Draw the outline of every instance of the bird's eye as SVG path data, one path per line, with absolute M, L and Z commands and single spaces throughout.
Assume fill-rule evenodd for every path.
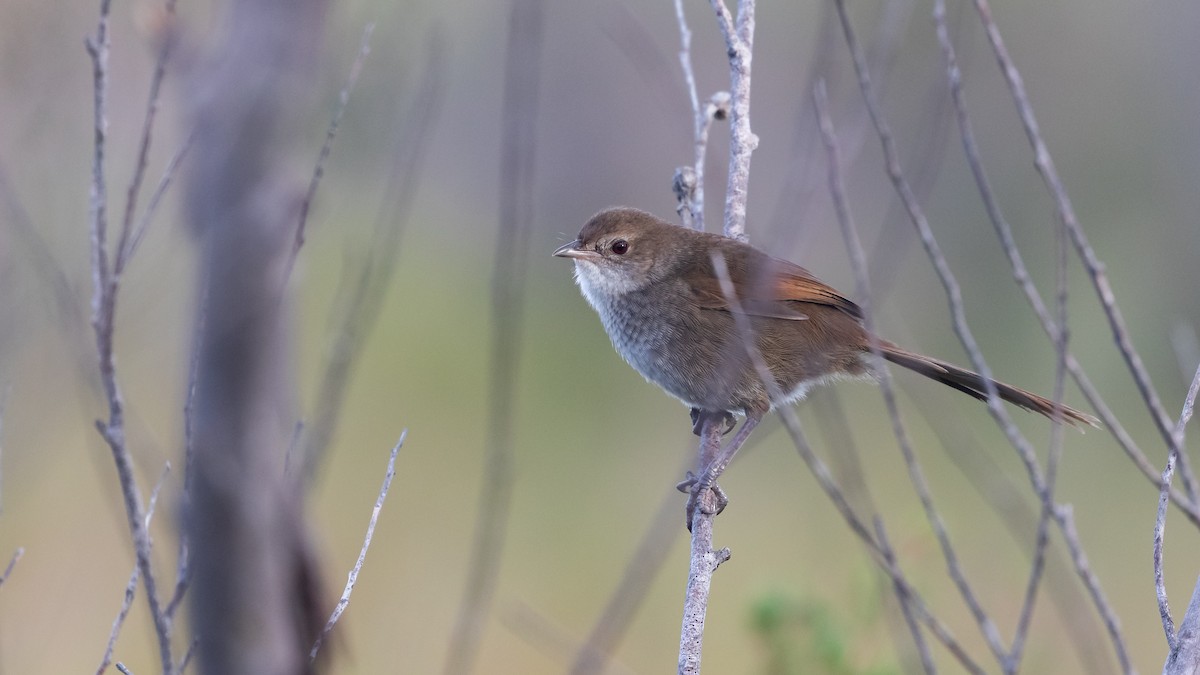
M 622 239 L 618 239 L 611 243 L 610 250 L 617 255 L 624 255 L 629 249 L 629 245 L 627 241 Z

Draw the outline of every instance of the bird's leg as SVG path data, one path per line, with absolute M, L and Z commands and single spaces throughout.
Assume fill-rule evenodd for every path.
M 732 413 L 728 412 L 710 413 L 706 413 L 697 408 L 691 408 L 690 413 L 693 429 L 693 433 L 697 436 L 702 436 L 702 425 L 706 414 L 722 416 L 724 425 L 723 435 L 730 433 L 736 425 L 736 419 Z
M 698 506 L 706 513 L 719 514 L 728 503 L 728 499 L 716 482 L 754 429 L 761 421 L 766 411 L 748 411 L 746 421 L 731 441 L 724 447 L 720 447 L 721 428 L 719 424 L 724 421 L 720 413 L 700 413 L 702 432 L 697 474 L 688 473 L 686 479 L 677 486 L 680 491 L 690 493 L 686 509 L 687 524 L 690 531 L 693 513 Z

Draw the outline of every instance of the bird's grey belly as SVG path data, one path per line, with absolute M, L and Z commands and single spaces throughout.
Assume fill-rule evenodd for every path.
M 715 411 L 741 411 L 750 392 L 745 390 L 761 383 L 735 382 L 744 368 L 738 367 L 745 357 L 739 344 L 727 344 L 732 332 L 732 321 L 726 330 L 722 324 L 713 325 L 716 314 L 693 308 L 665 313 L 658 310 L 662 303 L 654 303 L 636 293 L 623 296 L 621 306 L 602 314 L 605 327 L 615 347 L 628 363 L 648 380 L 656 384 L 691 407 Z M 689 303 L 678 303 L 675 307 L 687 307 Z M 696 339 L 701 332 L 707 339 Z

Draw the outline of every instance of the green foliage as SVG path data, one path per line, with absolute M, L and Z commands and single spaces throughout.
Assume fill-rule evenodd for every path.
M 875 652 L 875 649 L 861 649 L 863 641 L 874 640 L 887 630 L 877 622 L 878 604 L 864 612 L 853 612 L 861 616 L 838 617 L 838 609 L 816 597 L 794 598 L 782 592 L 769 592 L 754 602 L 751 608 L 751 629 L 759 638 L 764 648 L 765 662 L 761 671 L 767 675 L 792 675 L 817 673 L 828 675 L 891 675 L 899 671 L 892 665 L 859 666 L 855 662 L 855 652 Z M 859 628 L 846 628 L 848 622 Z

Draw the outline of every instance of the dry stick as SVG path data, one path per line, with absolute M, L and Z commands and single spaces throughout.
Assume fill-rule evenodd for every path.
M 890 373 L 883 365 L 875 330 L 870 299 L 870 287 L 865 258 L 843 186 L 835 132 L 828 114 L 823 84 L 819 81 L 813 96 L 823 141 L 828 157 L 830 188 L 837 216 L 856 280 L 856 295 L 863 310 L 863 322 L 870 340 L 870 347 L 878 365 L 874 369 L 879 382 L 892 427 L 913 485 L 931 528 L 938 541 L 950 576 L 971 612 L 989 647 L 998 660 L 1003 661 L 1004 647 L 996 626 L 976 596 L 961 566 L 941 516 L 934 503 L 930 489 L 901 418 Z
M 182 658 L 174 671 L 174 675 L 184 675 L 187 667 L 189 665 L 194 654 L 199 641 L 198 636 L 192 640 Z
M 1159 610 L 1170 653 L 1174 655 L 1179 650 L 1179 640 L 1169 608 L 1164 579 L 1162 558 L 1169 490 L 1177 459 L 1178 452 L 1173 450 L 1170 453 L 1161 477 L 1160 494 L 1154 533 L 1153 556 L 1154 579 Z M 1197 396 L 1200 391 L 1200 367 L 1198 367 L 1185 399 L 1182 411 L 1173 433 L 1178 448 L 1184 448 L 1184 438 L 1186 426 L 1192 416 Z M 1188 615 L 1192 614 L 1189 607 Z
M 578 648 L 570 671 L 571 675 L 594 675 L 604 671 L 613 650 L 631 624 L 632 617 L 646 595 L 647 590 L 655 576 L 662 567 L 671 549 L 670 545 L 679 533 L 677 493 L 673 488 L 663 499 L 638 545 L 626 564 L 621 580 L 584 643 Z
M 1001 70 L 1008 84 L 1026 134 L 1035 155 L 1035 165 L 1055 201 L 1059 216 L 1070 234 L 1073 243 L 1088 273 L 1108 320 L 1116 343 L 1150 412 L 1157 429 L 1171 452 L 1179 453 L 1178 459 L 1187 494 L 1193 504 L 1200 502 L 1200 488 L 1192 471 L 1189 458 L 1175 443 L 1170 420 L 1163 407 L 1138 352 L 1134 347 L 1106 274 L 1104 264 L 1100 261 L 1080 225 L 1046 144 L 1040 134 L 1039 127 L 1020 74 L 1006 48 L 998 28 L 992 18 L 990 6 L 986 0 L 975 0 L 975 4 L 984 26 Z
M 1014 278 L 1040 321 L 1044 331 L 1051 340 L 1057 342 L 1058 338 L 1054 322 L 1030 276 L 1018 249 L 1009 224 L 1002 214 L 981 159 L 962 90 L 962 78 L 955 51 L 949 37 L 943 1 L 935 3 L 934 16 L 938 37 L 947 66 L 947 73 L 965 156 L 972 171 L 980 196 L 1010 264 Z M 1073 355 L 1068 351 L 1066 358 L 1067 369 L 1085 397 L 1126 454 L 1149 480 L 1157 486 L 1160 478 L 1160 472 L 1147 458 L 1118 420 Z M 1170 497 L 1192 522 L 1200 528 L 1200 511 L 1185 495 L 1173 489 Z
M 694 675 L 700 672 L 704 628 L 709 595 L 713 573 L 719 566 L 730 558 L 729 548 L 714 550 L 712 546 L 713 522 L 717 511 L 715 507 L 716 495 L 715 490 L 702 490 L 697 493 L 699 502 L 693 512 L 690 526 L 692 531 L 689 571 L 684 606 L 677 671 L 679 675 Z M 701 474 L 720 450 L 724 422 L 718 415 L 704 415 L 701 431 L 700 456 L 698 470 Z
M 887 173 L 909 216 L 921 235 L 922 242 L 948 297 L 954 330 L 976 369 L 984 378 L 988 409 L 1021 459 L 1035 493 L 1041 496 L 1047 492 L 1047 486 L 1032 447 L 1019 431 L 996 394 L 990 371 L 966 322 L 961 291 L 934 237 L 927 220 L 902 172 L 890 129 L 875 98 L 865 60 L 845 11 L 844 0 L 836 1 L 845 37 L 851 53 L 863 98 L 873 121 L 884 152 Z M 1097 611 L 1102 617 L 1119 661 L 1124 672 L 1132 672 L 1133 668 L 1121 632 L 1119 619 L 1105 595 L 1081 545 L 1074 525 L 1072 509 L 1064 506 L 1055 506 L 1054 518 L 1063 534 L 1078 575 L 1087 587 Z
M 502 118 L 502 144 L 500 162 L 499 224 L 493 271 L 492 329 L 487 449 L 466 586 L 453 629 L 444 672 L 455 675 L 472 671 L 495 593 L 512 504 L 515 403 L 523 317 L 523 299 L 533 207 L 534 166 L 537 134 L 537 116 L 543 36 L 544 3 L 540 0 L 514 0 L 510 14 Z
M 324 174 L 324 165 L 331 153 L 334 140 L 348 104 L 350 95 L 360 75 L 364 62 L 370 51 L 370 40 L 375 26 L 374 22 L 370 22 L 364 28 L 360 43 L 360 47 L 341 92 L 317 159 L 314 165 L 313 173 L 301 204 L 294 241 L 285 266 L 284 280 L 289 280 L 300 250 L 305 242 L 305 231 L 310 208 L 320 182 Z
M 820 134 L 827 158 L 827 178 L 837 217 L 852 264 L 857 286 L 856 295 L 863 310 L 865 328 L 871 337 L 873 353 L 879 358 L 878 342 L 874 335 L 870 287 L 863 250 L 849 208 L 842 177 L 840 152 L 837 139 L 829 113 L 825 81 L 819 78 L 813 88 L 813 101 Z M 899 416 L 889 372 L 885 367 L 877 367 L 877 372 L 880 377 L 887 406 L 897 440 L 929 519 L 944 546 L 943 551 L 951 551 L 948 540 L 944 538 L 944 527 L 932 504 L 924 479 L 917 467 L 910 443 Z M 901 584 L 893 583 L 905 622 L 911 633 L 922 664 L 928 674 L 936 671 L 925 640 L 913 616 L 908 597 Z M 895 566 L 895 559 L 887 539 L 882 519 L 877 515 L 873 515 L 876 536 L 886 561 Z
M 720 91 L 701 107 L 690 53 L 692 33 L 688 27 L 681 0 L 675 0 L 674 5 L 680 32 L 681 47 L 679 57 L 690 100 L 693 119 L 694 160 L 692 167 L 678 167 L 675 176 L 675 192 L 679 201 L 677 211 L 683 220 L 685 226 L 701 231 L 705 231 L 704 218 L 704 178 L 708 139 L 712 123 L 716 119 L 723 119 L 729 109 L 729 94 Z
M 184 514 L 185 523 L 190 514 L 194 466 L 195 448 L 195 402 L 199 373 L 199 358 L 208 315 L 208 295 L 209 285 L 206 281 L 201 284 L 202 292 L 199 302 L 196 324 L 193 330 L 193 343 L 189 362 L 187 388 L 183 411 L 184 423 L 184 453 L 183 488 L 179 510 Z M 168 619 L 173 621 L 175 615 L 181 605 L 191 578 L 190 552 L 190 535 L 189 528 L 180 528 L 177 555 L 177 563 L 175 589 L 165 611 Z
M 1055 230 L 1056 256 L 1056 277 L 1058 317 L 1055 340 L 1057 356 L 1053 398 L 1056 406 L 1046 463 L 1045 477 L 1046 489 L 1039 495 L 1042 506 L 1037 527 L 1030 572 L 1010 651 L 1004 663 L 1006 673 L 1015 673 L 1021 662 L 1026 639 L 1032 618 L 1039 586 L 1044 574 L 1050 522 L 1054 511 L 1054 494 L 1059 465 L 1062 457 L 1064 425 L 1060 407 L 1065 393 L 1066 366 L 1069 337 L 1068 312 L 1068 281 L 1067 276 L 1068 254 L 1067 234 L 1061 224 Z
M 983 674 L 983 669 L 975 663 L 953 636 L 948 627 L 932 614 L 915 588 L 908 583 L 899 567 L 894 562 L 894 557 L 874 538 L 865 522 L 856 514 L 824 463 L 813 451 L 802 431 L 794 410 L 789 406 L 782 406 L 776 409 L 797 450 L 822 488 L 855 535 L 863 541 L 872 557 L 888 574 L 893 583 L 900 585 L 908 596 L 913 613 L 969 672 Z M 752 340 L 752 329 L 747 318 L 742 312 L 723 256 L 718 252 L 713 255 L 714 270 L 730 308 L 742 340 L 759 377 L 766 387 L 771 401 L 781 400 L 783 395 L 757 347 Z
M 758 137 L 751 132 L 749 115 L 750 103 L 751 68 L 755 22 L 755 0 L 739 0 L 736 22 L 723 0 L 710 0 L 727 47 L 730 65 L 731 82 L 730 95 L 730 156 L 724 215 L 724 232 L 726 236 L 743 241 L 747 240 L 745 228 L 750 162 L 752 153 L 758 144 Z
M 386 184 L 388 197 L 379 204 L 371 242 L 361 261 L 348 266 L 341 279 L 329 321 L 334 333 L 311 416 L 312 420 L 299 459 L 302 464 L 299 474 L 309 480 L 313 477 L 329 446 L 341 415 L 346 390 L 365 341 L 380 315 L 384 298 L 395 269 L 401 238 L 423 169 L 429 143 L 443 97 L 445 74 L 445 49 L 440 31 L 434 31 L 430 38 L 422 78 L 415 91 L 403 122 L 398 129 L 393 161 Z
M 96 675 L 102 675 L 111 664 L 115 646 L 121 630 L 134 601 L 137 586 L 140 576 L 140 567 L 135 563 L 124 592 L 122 604 L 110 630 L 110 635 L 101 662 L 96 671 Z M 154 513 L 159 493 L 170 470 L 170 464 L 167 463 L 152 493 L 146 516 L 145 524 L 148 529 Z
M 1177 647 L 1169 655 L 1164 665 L 1163 675 L 1195 675 L 1200 669 L 1200 579 L 1198 579 L 1182 624 L 1177 635 Z
M 18 547 L 14 552 L 9 562 L 2 573 L 0 573 L 0 586 L 1 588 L 10 575 L 18 562 L 24 554 L 24 547 Z
M 94 146 L 90 203 L 91 262 L 93 279 L 92 318 L 102 384 L 109 407 L 108 422 L 97 420 L 96 427 L 111 449 L 123 495 L 128 523 L 157 639 L 163 673 L 169 674 L 173 666 L 170 639 L 170 623 L 160 605 L 150 557 L 150 537 L 145 526 L 145 514 L 130 455 L 125 443 L 124 406 L 117 379 L 113 348 L 113 336 L 119 275 L 125 260 L 118 249 L 116 265 L 110 268 L 107 238 L 107 191 L 105 173 L 109 44 L 108 21 L 111 0 L 102 0 L 96 34 L 87 39 L 86 46 L 93 65 Z
M 934 675 L 937 670 L 932 657 L 927 640 L 921 631 L 920 626 L 912 608 L 910 596 L 905 586 L 893 580 L 892 586 L 897 598 L 906 625 L 912 637 L 924 671 L 929 675 Z M 879 545 L 885 562 L 890 566 L 896 566 L 897 562 L 881 518 L 876 514 L 872 520 Z
M 192 146 L 195 136 L 194 128 L 169 161 L 167 166 L 148 202 L 146 208 L 130 236 L 128 247 L 127 262 L 134 255 L 142 242 L 154 215 L 158 208 L 180 165 Z
M 363 544 L 355 563 L 348 575 L 347 581 L 340 599 L 310 651 L 310 664 L 314 663 L 322 645 L 347 607 L 359 573 L 362 567 L 371 542 L 377 521 L 395 473 L 395 459 L 405 440 L 407 433 L 405 428 L 391 451 L 382 485 L 370 517 Z
M 158 111 L 161 86 L 166 74 L 166 67 L 175 39 L 173 28 L 175 12 L 176 0 L 166 0 L 164 21 L 168 29 L 162 36 L 162 42 L 154 71 L 151 78 L 145 116 L 139 143 L 134 173 L 127 191 L 126 205 L 117 247 L 114 268 L 114 277 L 119 277 L 126 265 L 132 252 L 131 246 L 137 202 L 148 165 L 153 127 Z

